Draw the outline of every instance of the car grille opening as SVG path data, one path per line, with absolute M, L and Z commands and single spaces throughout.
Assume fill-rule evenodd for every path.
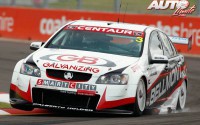
M 33 88 L 32 91 L 33 103 L 43 104 L 48 105 L 53 105 L 67 107 L 71 107 L 82 108 L 91 109 L 95 110 L 96 107 L 100 97 L 99 95 L 92 96 L 78 95 L 74 94 L 62 93 L 62 92 L 58 90 L 54 90 L 38 88 Z
M 89 81 L 92 76 L 92 74 L 79 72 L 72 71 L 58 70 L 51 69 L 47 69 L 46 71 L 47 77 L 58 80 L 67 80 L 64 78 L 64 74 L 67 72 L 69 72 L 73 74 L 73 75 L 72 79 L 68 80 L 69 81 L 77 81 L 84 82 Z

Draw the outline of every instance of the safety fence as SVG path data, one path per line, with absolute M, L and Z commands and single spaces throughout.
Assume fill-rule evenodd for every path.
M 139 14 L 141 15 L 133 14 L 125 14 L 114 13 L 94 12 L 78 11 L 64 10 L 42 9 L 27 8 L 11 7 L 0 7 L 0 37 L 4 37 L 20 39 L 37 40 L 41 40 L 45 41 L 57 30 L 62 26 L 68 22 L 72 20 L 84 19 L 85 20 L 97 20 L 116 21 L 120 18 L 120 23 L 126 22 L 131 23 L 147 25 L 158 27 L 169 35 L 175 36 L 186 37 L 190 37 L 192 34 L 193 36 L 192 50 L 188 51 L 186 46 L 178 45 L 177 47 L 181 52 L 193 54 L 200 54 L 200 18 L 196 17 L 178 17 L 159 15 L 153 15 Z

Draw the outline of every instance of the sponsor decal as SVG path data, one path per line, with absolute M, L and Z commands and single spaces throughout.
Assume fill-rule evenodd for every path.
M 96 64 L 98 60 L 98 58 L 84 56 L 79 58 L 77 55 L 61 55 L 56 58 L 60 61 L 77 61 L 78 63 L 91 64 Z
M 185 38 L 173 36 L 171 37 L 170 37 L 172 41 L 188 41 L 188 38 Z
M 6 16 L 6 13 L 4 11 L 1 17 L 0 15 L 0 31 L 4 31 L 11 32 L 13 31 L 14 22 L 14 18 L 12 17 L 10 17 Z
M 143 37 L 137 37 L 136 40 L 136 42 L 141 43 L 144 41 Z
M 70 110 L 83 111 L 92 112 L 95 110 L 91 109 L 79 108 L 68 107 L 65 109 Z
M 96 95 L 96 91 L 92 91 L 84 90 L 77 90 L 77 93 L 75 94 L 79 95 L 90 96 L 95 96 Z
M 162 57 L 155 57 L 156 60 L 164 60 L 164 58 Z
M 55 63 L 50 63 L 46 62 L 48 63 L 43 63 L 43 67 L 48 68 L 46 67 L 50 68 L 59 69 L 72 70 L 85 72 L 98 73 L 100 71 L 99 68 L 86 67 L 82 66 L 72 65 L 65 64 Z M 63 76 L 65 77 L 70 77 L 67 75 L 67 74 Z
M 73 73 L 69 72 L 65 72 L 64 74 L 64 78 L 68 80 L 72 79 L 73 77 Z
M 153 76 L 158 74 L 156 68 L 157 67 L 149 67 L 148 71 L 149 71 L 150 76 Z
M 62 93 L 73 95 L 76 95 L 77 93 L 73 91 L 60 90 L 61 94 Z
M 100 32 L 112 34 L 117 34 L 131 36 L 139 37 L 143 37 L 144 35 L 144 33 L 139 31 L 125 29 L 115 28 L 104 27 L 96 26 L 91 26 L 75 25 L 71 25 L 67 26 L 63 29 L 78 30 L 85 31 Z
M 114 67 L 117 65 L 113 62 L 105 59 L 92 57 L 84 56 L 80 56 L 68 54 L 63 55 L 59 54 L 50 54 L 52 55 L 47 55 L 40 58 L 42 60 L 54 61 L 59 62 L 73 62 L 73 61 L 78 63 L 91 65 L 96 66 Z
M 140 68 L 141 67 L 137 64 L 138 65 L 135 65 L 132 67 L 131 68 L 133 72 L 135 72 L 139 70 Z
M 65 16 L 63 16 L 61 17 L 56 19 L 50 18 L 42 18 L 40 21 L 40 28 L 39 26 L 40 30 L 40 33 L 44 35 L 51 35 L 55 32 L 61 27 L 70 21 L 71 20 L 67 20 Z
M 62 106 L 51 105 L 45 104 L 43 104 L 33 103 L 33 107 L 34 106 L 46 107 L 51 108 L 64 109 L 66 108 Z
M 90 112 L 95 111 L 92 109 L 80 108 L 70 107 L 58 106 L 54 105 L 42 104 L 37 103 L 33 103 L 33 106 L 45 107 L 50 108 L 62 109 L 69 110 L 81 111 L 85 111 Z
M 39 29 L 40 33 L 40 34 L 45 35 L 51 35 L 61 28 L 61 27 L 74 20 L 69 19 L 68 20 L 66 16 L 60 16 L 62 17 L 54 18 L 42 18 L 40 21 Z M 82 18 L 84 17 L 80 18 L 82 20 L 85 18 Z M 91 18 L 86 19 L 88 20 Z
M 72 91 L 60 90 L 61 93 L 64 93 L 72 95 L 78 95 L 91 96 L 95 96 L 96 95 L 96 91 L 84 90 L 77 90 L 77 92 Z
M 189 6 L 190 4 L 188 0 L 153 0 L 151 4 L 149 5 L 147 9 L 150 10 L 154 9 L 157 10 L 165 10 L 169 8 L 171 10 L 172 10 L 176 9 L 174 13 L 171 15 L 176 16 L 186 16 L 187 14 L 191 14 L 195 11 L 196 7 L 195 5 L 194 5 L 190 7 Z
M 42 86 L 55 87 L 64 88 L 68 88 L 80 90 L 83 90 L 96 91 L 97 88 L 96 85 L 85 84 L 81 83 L 69 82 L 56 81 L 52 80 L 38 79 L 37 82 L 37 86 Z
M 171 71 L 164 79 L 160 80 L 160 82 L 155 86 L 151 89 L 150 95 L 150 99 L 149 106 L 153 104 L 158 99 L 163 95 L 170 89 L 176 84 L 174 83 L 178 83 L 178 82 L 182 76 L 181 69 L 180 67 L 177 67 Z

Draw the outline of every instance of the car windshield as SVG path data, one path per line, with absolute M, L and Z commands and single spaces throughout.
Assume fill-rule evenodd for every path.
M 98 32 L 81 30 L 65 29 L 65 28 L 62 30 L 53 37 L 45 47 L 46 48 L 65 49 L 69 49 L 80 50 L 98 52 L 104 53 L 121 55 L 128 56 L 136 57 L 140 57 L 142 49 L 143 43 L 143 37 L 140 37 L 132 35 L 116 34 L 112 33 Z

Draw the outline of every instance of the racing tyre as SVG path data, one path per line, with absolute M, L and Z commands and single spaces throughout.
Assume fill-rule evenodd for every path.
M 186 100 L 187 91 L 186 86 L 186 82 L 184 81 L 181 86 L 180 89 L 178 97 L 178 100 L 176 109 L 179 110 L 183 110 L 185 106 Z
M 145 83 L 143 79 L 139 79 L 141 80 L 139 81 L 136 93 L 136 101 L 134 105 L 133 114 L 135 116 L 140 116 L 142 115 L 146 105 L 146 90 Z

